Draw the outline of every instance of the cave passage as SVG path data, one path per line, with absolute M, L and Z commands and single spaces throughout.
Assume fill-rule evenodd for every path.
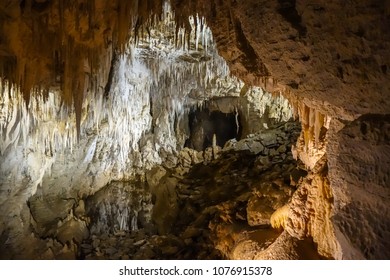
M 233 112 L 231 113 L 224 113 L 220 111 L 211 111 L 207 108 L 200 109 L 198 107 L 196 110 L 192 110 L 189 114 L 189 119 L 190 137 L 186 142 L 185 146 L 196 150 L 201 151 L 213 145 L 213 136 L 216 135 L 216 145 L 223 147 L 228 140 L 236 138 L 238 140 L 241 128 L 239 115 Z

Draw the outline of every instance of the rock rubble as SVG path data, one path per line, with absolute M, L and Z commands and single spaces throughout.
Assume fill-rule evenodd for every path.
M 81 244 L 79 257 L 89 259 L 232 259 L 276 258 L 272 252 L 264 251 L 272 245 L 284 253 L 279 255 L 288 258 L 320 258 L 311 240 L 299 240 L 285 233 L 279 238 L 282 230 L 272 229 L 270 221 L 272 214 L 288 202 L 295 190 L 294 182 L 302 181 L 301 177 L 306 174 L 297 165 L 290 151 L 300 132 L 299 124 L 288 122 L 258 133 L 241 140 L 230 140 L 223 148 L 215 146 L 200 152 L 185 147 L 180 153 L 177 166 L 173 168 L 158 166 L 147 173 L 146 177 L 153 200 L 153 212 L 149 226 L 132 231 L 122 231 L 111 233 L 92 235 Z M 290 251 L 280 249 L 281 244 L 288 244 Z

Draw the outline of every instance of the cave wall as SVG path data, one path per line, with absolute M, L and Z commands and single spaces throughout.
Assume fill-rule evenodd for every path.
M 390 222 L 390 212 L 388 199 L 390 194 L 389 189 L 390 139 L 389 135 L 390 121 L 389 115 L 368 114 L 360 117 L 348 124 L 335 134 L 328 145 L 330 182 L 333 187 L 335 214 L 331 219 L 336 229 L 336 233 L 345 257 L 356 259 L 366 258 L 371 259 L 389 259 Z
M 383 140 L 382 145 L 376 144 L 374 151 L 382 152 L 380 160 L 374 161 L 370 149 L 372 143 L 358 131 L 350 132 L 355 120 L 362 115 L 370 118 L 368 114 L 387 114 L 390 110 L 388 65 L 390 61 L 389 45 L 390 33 L 387 28 L 389 24 L 390 1 L 362 1 L 356 2 L 318 1 L 312 4 L 305 1 L 250 1 L 214 1 L 209 9 L 203 9 L 207 15 L 221 55 L 226 59 L 232 72 L 248 83 L 261 85 L 270 91 L 281 92 L 297 105 L 303 128 L 295 153 L 312 170 L 323 154 L 328 153 L 329 173 L 321 176 L 330 182 L 331 191 L 326 199 L 305 195 L 306 200 L 317 206 L 312 219 L 307 216 L 304 225 L 307 235 L 311 235 L 328 254 L 337 258 L 386 258 L 383 252 L 389 248 L 383 237 L 387 227 L 386 222 L 377 223 L 389 209 L 389 204 L 382 201 L 389 195 L 388 182 L 384 179 L 383 170 L 389 170 L 387 155 L 388 140 Z M 316 124 L 315 115 L 309 111 L 319 112 L 325 120 L 315 131 L 310 131 L 309 123 Z M 321 227 L 328 228 L 333 233 L 325 237 L 333 239 L 326 242 L 320 232 Z M 324 128 L 327 136 L 316 144 L 313 136 L 320 133 Z M 323 213 L 327 213 L 323 223 L 317 224 L 317 230 L 310 230 Z M 386 128 L 379 126 L 375 132 L 383 138 L 387 134 Z M 356 146 L 350 137 L 357 139 L 360 149 Z M 313 183 L 312 189 L 316 190 L 318 183 Z M 381 211 L 373 211 L 379 204 Z M 292 216 L 295 209 L 291 206 Z

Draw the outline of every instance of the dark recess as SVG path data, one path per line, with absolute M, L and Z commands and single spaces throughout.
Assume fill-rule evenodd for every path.
M 382 64 L 381 69 L 383 73 L 383 74 L 387 74 L 387 65 L 383 65 Z
M 292 82 L 287 85 L 289 86 L 293 89 L 298 89 L 299 88 L 299 84 L 295 82 Z
M 245 67 L 249 72 L 256 73 L 261 77 L 268 76 L 270 75 L 268 70 L 262 61 L 260 60 L 252 46 L 251 46 L 242 29 L 240 21 L 236 21 L 235 24 L 235 31 L 237 38 L 238 45 L 239 49 L 243 52 L 244 56 L 242 60 Z
M 296 0 L 278 0 L 279 4 L 280 7 L 279 7 L 278 11 L 284 18 L 286 20 L 290 23 L 293 28 L 297 30 L 300 36 L 300 37 L 304 37 L 306 35 L 307 31 L 306 27 L 303 26 L 301 22 L 302 22 L 301 17 L 298 13 L 296 9 Z
M 213 136 L 215 133 L 218 146 L 223 147 L 228 140 L 235 138 L 239 138 L 240 131 L 238 130 L 235 113 L 223 113 L 219 111 L 213 111 L 211 112 L 206 108 L 202 110 L 198 109 L 190 112 L 189 116 L 190 138 L 186 142 L 184 146 L 200 151 L 212 146 Z M 239 115 L 238 117 L 238 123 L 239 121 Z M 239 127 L 241 127 L 239 122 Z
M 116 63 L 118 59 L 118 54 L 116 53 L 114 53 L 111 61 L 111 65 L 110 67 L 109 74 L 106 85 L 105 84 L 104 93 L 104 98 L 108 98 L 111 89 L 112 81 L 113 83 L 114 71 L 114 66 Z

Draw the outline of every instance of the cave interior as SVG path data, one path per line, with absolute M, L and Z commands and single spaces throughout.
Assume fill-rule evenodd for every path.
M 298 259 L 390 259 L 390 61 L 390 1 L 365 0 L 357 1 L 320 0 L 315 3 L 298 0 L 255 0 L 239 1 L 197 0 L 185 1 L 163 0 L 26 0 L 20 1 L 6 0 L 0 2 L 0 259 L 258 259 L 275 260 Z

